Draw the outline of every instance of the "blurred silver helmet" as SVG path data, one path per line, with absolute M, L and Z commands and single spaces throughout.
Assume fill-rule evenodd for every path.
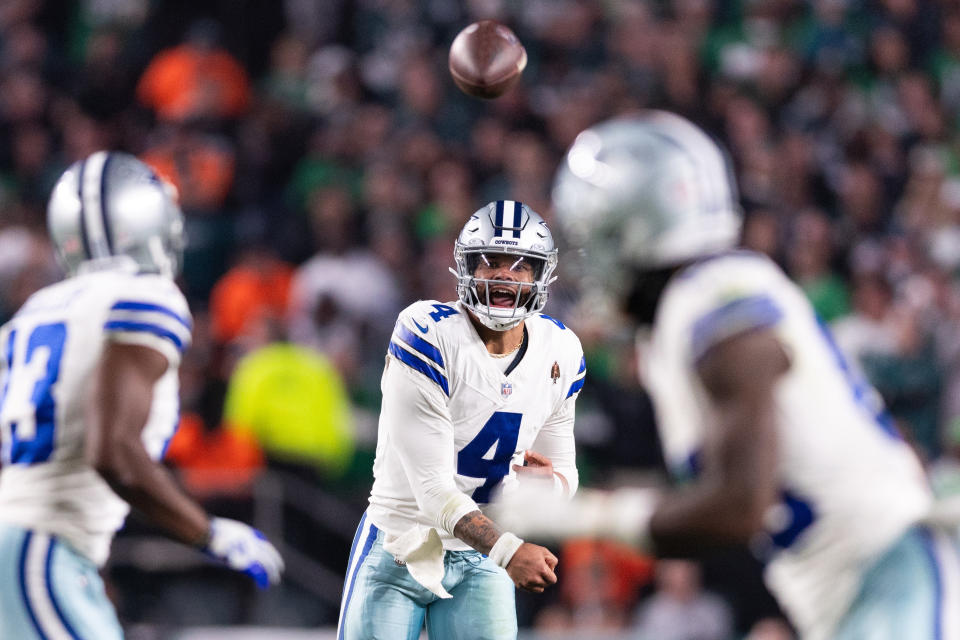
M 636 116 L 620 118 L 601 123 L 580 133 L 567 153 L 555 179 L 552 195 L 557 217 L 566 238 L 584 253 L 583 276 L 613 295 L 626 292 L 631 268 L 654 269 L 670 266 L 735 246 L 738 239 L 742 221 L 735 185 L 725 154 L 704 132 L 685 119 L 664 111 L 648 111 Z
M 183 215 L 177 203 L 174 187 L 158 177 L 152 169 L 132 155 L 120 152 L 98 151 L 68 168 L 55 185 L 47 209 L 48 229 L 61 265 L 68 274 L 73 275 L 84 262 L 126 255 L 144 272 L 158 273 L 173 278 L 179 273 L 184 246 Z
M 518 201 L 500 200 L 487 204 L 470 217 L 456 240 L 454 254 L 457 270 L 449 269 L 457 277 L 457 291 L 459 299 L 485 326 L 498 331 L 505 331 L 517 325 L 525 318 L 542 310 L 548 298 L 548 285 L 557 279 L 552 275 L 557 265 L 557 251 L 552 234 L 542 217 L 526 205 Z M 532 266 L 533 282 L 517 285 L 517 281 L 508 281 L 513 296 L 512 305 L 494 301 L 492 293 L 503 280 L 477 279 L 474 274 L 481 263 L 489 263 L 490 256 L 505 254 L 512 258 L 511 270 L 524 264 Z

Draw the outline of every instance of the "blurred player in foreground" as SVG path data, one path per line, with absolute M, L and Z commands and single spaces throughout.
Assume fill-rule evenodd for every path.
M 0 634 L 1 638 L 111 640 L 122 638 L 122 631 L 97 570 L 107 559 L 111 541 L 132 506 L 172 536 L 253 577 L 262 588 L 278 580 L 284 564 L 278 554 L 259 532 L 240 522 L 210 517 L 178 488 L 169 474 L 157 463 L 177 427 L 179 407 L 178 365 L 191 337 L 191 319 L 186 301 L 173 280 L 180 266 L 183 218 L 169 188 L 142 162 L 124 153 L 97 152 L 69 168 L 55 186 L 48 208 L 48 224 L 57 255 L 69 277 L 34 294 L 0 331 L 2 382 L 0 401 L 0 453 Z
M 726 543 L 748 543 L 769 561 L 764 577 L 804 640 L 927 640 L 960 638 L 960 572 L 956 540 L 939 528 L 925 525 L 933 501 L 919 460 L 893 427 L 874 390 L 854 375 L 802 293 L 774 263 L 761 254 L 735 250 L 741 217 L 723 153 L 703 132 L 682 118 L 661 111 L 608 122 L 583 132 L 569 150 L 555 182 L 554 200 L 562 229 L 588 260 L 585 294 L 610 294 L 639 326 L 638 349 L 642 380 L 653 397 L 667 463 L 688 485 L 658 495 L 654 490 L 581 491 L 573 503 L 520 493 L 507 496 L 500 522 L 530 537 L 610 536 L 664 556 L 693 554 Z
M 401 312 L 390 343 L 381 385 L 383 396 L 370 505 L 359 526 L 350 557 L 342 600 L 338 639 L 354 640 L 384 638 L 416 640 L 425 621 L 429 639 L 516 639 L 517 629 L 514 586 L 538 593 L 555 582 L 556 557 L 546 548 L 525 542 L 488 519 L 480 509 L 499 485 L 543 484 L 551 494 L 568 497 L 578 485 L 573 430 L 575 401 L 585 378 L 582 349 L 576 334 L 542 312 L 558 259 L 552 235 L 540 216 L 518 201 L 496 201 L 477 211 L 466 223 L 455 244 L 458 302 L 419 301 Z

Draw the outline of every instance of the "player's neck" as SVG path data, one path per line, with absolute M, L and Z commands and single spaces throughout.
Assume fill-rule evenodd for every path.
M 517 326 L 505 331 L 497 331 L 485 326 L 476 319 L 471 312 L 469 317 L 474 327 L 489 353 L 493 355 L 506 355 L 514 352 L 519 348 L 522 343 L 524 334 L 524 323 L 522 320 Z

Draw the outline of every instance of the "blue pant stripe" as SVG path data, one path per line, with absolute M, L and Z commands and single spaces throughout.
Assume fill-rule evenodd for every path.
M 920 531 L 920 537 L 922 541 L 934 580 L 934 618 L 933 622 L 934 640 L 942 640 L 943 636 L 943 597 L 944 599 L 943 587 L 937 555 L 931 531 L 925 528 Z
M 351 573 L 348 577 L 347 588 L 338 626 L 338 640 L 344 640 L 344 636 L 346 623 L 346 618 L 355 584 L 356 577 L 378 534 L 378 530 L 376 526 L 371 524 L 369 533 L 365 541 L 359 557 Z M 352 565 L 357 543 L 366 520 L 366 514 L 364 514 L 358 527 L 353 544 L 348 562 L 348 568 Z
M 60 621 L 71 637 L 75 640 L 82 640 L 70 624 L 53 592 L 52 570 L 52 561 L 54 548 L 56 544 L 55 539 L 51 538 L 45 560 L 45 570 L 44 575 L 47 592 L 54 609 Z
M 21 551 L 19 563 L 19 584 L 25 608 L 36 631 L 42 640 L 48 640 L 41 627 L 31 604 L 27 590 L 26 575 L 26 567 L 28 551 L 33 537 L 33 531 L 28 531 L 25 536 Z
M 357 545 L 366 521 L 366 511 L 361 518 L 357 528 L 351 545 L 351 549 L 348 557 L 347 572 L 344 581 L 344 589 L 341 598 L 341 605 L 340 614 L 338 622 L 338 637 L 339 635 L 339 628 L 342 623 L 342 619 L 344 614 L 344 608 L 347 594 L 351 587 L 350 578 L 350 569 L 352 565 L 352 561 L 355 555 Z

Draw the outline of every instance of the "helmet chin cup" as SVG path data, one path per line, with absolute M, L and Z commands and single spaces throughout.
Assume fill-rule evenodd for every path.
M 508 309 L 504 308 L 490 307 L 480 304 L 475 304 L 470 310 L 480 323 L 492 330 L 502 332 L 513 328 L 517 326 L 527 317 L 531 314 L 522 306 Z

